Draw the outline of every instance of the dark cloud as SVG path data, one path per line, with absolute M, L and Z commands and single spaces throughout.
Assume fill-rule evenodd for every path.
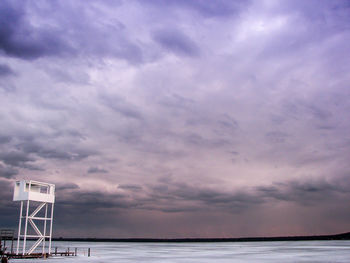
M 192 144 L 200 147 L 204 147 L 213 148 L 220 147 L 224 146 L 228 144 L 228 140 L 223 138 L 213 138 L 215 139 L 209 138 L 205 138 L 202 136 L 198 134 L 193 133 L 191 134 L 185 135 L 183 139 L 186 144 Z
M 184 97 L 177 94 L 171 94 L 171 95 L 164 97 L 160 102 L 160 104 L 167 107 L 174 108 L 180 110 L 187 109 L 191 107 L 195 102 L 193 99 Z
M 259 199 L 255 195 L 243 192 L 228 193 L 197 187 L 192 187 L 186 184 L 181 183 L 174 186 L 168 186 L 164 184 L 153 186 L 149 189 L 147 196 L 134 196 L 130 198 L 131 196 L 117 193 L 88 192 L 72 188 L 67 188 L 74 190 L 69 196 L 59 197 L 59 206 L 79 207 L 80 210 L 91 211 L 88 213 L 94 213 L 95 210 L 106 209 L 129 209 L 152 210 L 166 212 L 192 212 L 202 210 L 202 211 L 209 210 L 218 211 L 222 209 L 233 212 L 241 212 L 263 203 L 263 200 Z M 138 185 L 120 185 L 119 188 L 125 190 L 129 190 L 132 192 L 138 193 L 144 188 Z M 65 190 L 64 186 L 57 188 Z
M 96 167 L 90 167 L 87 172 L 90 173 L 108 173 L 108 171 L 102 168 Z
M 276 131 L 271 131 L 273 132 L 269 132 L 264 136 L 267 138 L 268 142 L 273 143 L 284 143 L 288 137 L 288 134 L 282 132 Z
M 178 30 L 172 29 L 174 30 L 164 29 L 166 30 L 161 30 L 154 33 L 153 34 L 153 39 L 158 43 L 164 48 L 169 51 L 172 52 L 177 55 L 194 57 L 199 55 L 200 51 L 196 44 L 187 36 L 182 32 Z
M 181 212 L 208 211 L 218 211 L 222 210 L 231 213 L 239 213 L 268 204 L 273 200 L 276 202 L 291 202 L 307 206 L 318 205 L 322 202 L 332 203 L 332 200 L 340 200 L 346 196 L 350 198 L 350 184 L 345 185 L 340 185 L 336 182 L 328 183 L 324 181 L 304 180 L 304 182 L 291 181 L 284 183 L 276 183 L 269 186 L 260 186 L 252 190 L 247 189 L 234 192 L 229 192 L 211 189 L 204 187 L 191 186 L 184 183 L 174 183 L 171 185 L 162 184 L 151 186 L 146 191 L 148 196 L 132 197 L 118 193 L 87 192 L 80 190 L 75 184 L 71 185 L 60 185 L 57 189 L 64 190 L 66 189 L 75 190 L 70 196 L 60 197 L 60 206 L 79 206 L 79 209 L 92 212 L 103 208 L 112 209 L 130 209 L 153 210 L 176 213 Z M 139 192 L 144 188 L 138 185 L 120 185 L 119 188 Z
M 12 178 L 16 175 L 18 174 L 18 170 L 13 168 L 10 166 L 4 166 L 0 164 L 0 177 L 6 178 L 8 179 Z
M 303 100 L 298 100 L 300 99 L 296 100 L 290 100 L 283 105 L 283 110 L 285 114 L 285 116 L 290 118 L 297 119 L 303 119 L 307 118 L 315 124 L 326 124 L 328 120 L 332 118 L 332 114 L 330 110 L 324 108 L 316 102 L 310 102 Z
M 88 13 L 80 12 L 87 7 L 80 6 L 80 2 L 76 2 L 76 6 L 65 5 L 64 3 L 51 3 L 50 9 L 39 3 L 22 6 L 21 1 L 2 1 L 0 7 L 0 11 L 3 15 L 0 20 L 0 48 L 6 55 L 30 60 L 50 56 L 89 56 L 106 57 L 111 56 L 123 59 L 133 64 L 142 63 L 144 59 L 141 48 L 130 40 L 124 32 L 120 22 L 116 22 L 114 25 L 98 26 L 95 20 L 88 16 Z M 51 16 L 54 25 L 47 23 L 44 25 L 36 25 L 31 21 L 32 17 L 28 15 L 26 8 L 30 8 L 32 14 L 38 17 L 42 15 Z M 106 42 L 104 38 L 107 33 L 110 37 L 110 41 Z M 79 15 L 73 10 L 79 9 Z
M 218 208 L 223 209 L 228 209 L 231 211 L 239 212 L 243 209 L 247 209 L 252 207 L 263 202 L 262 200 L 251 194 L 243 192 L 227 193 L 220 191 L 202 188 L 192 187 L 184 184 L 180 184 L 178 188 L 173 192 L 174 196 L 181 199 L 191 201 L 198 201 L 204 204 L 201 209 L 209 208 L 214 210 Z
M 221 116 L 220 117 L 218 121 L 218 124 L 223 127 L 230 129 L 236 129 L 238 128 L 238 124 L 236 120 L 229 116 L 228 114 L 225 114 Z
M 237 15 L 237 13 L 243 4 L 245 5 L 250 2 L 248 1 L 238 1 L 230 2 L 223 0 L 208 3 L 207 1 L 203 0 L 196 1 L 194 0 L 189 1 L 184 0 L 180 1 L 172 1 L 175 2 L 181 2 L 177 4 L 182 4 L 186 6 L 190 7 L 197 11 L 206 16 L 212 17 L 221 16 L 228 16 Z
M 73 149 L 72 152 L 63 150 L 53 149 L 41 149 L 38 153 L 37 151 L 38 156 L 42 157 L 43 158 L 48 158 L 66 160 L 70 160 L 74 161 L 81 160 L 88 157 L 94 153 L 88 150 L 80 149 Z
M 137 201 L 128 199 L 126 195 L 118 194 L 96 192 L 90 191 L 92 192 L 82 191 L 73 191 L 69 197 L 60 198 L 60 206 L 66 206 L 75 207 L 82 211 L 82 210 L 86 211 L 90 213 L 104 208 L 110 208 L 108 209 L 117 208 L 131 208 L 137 206 Z
M 8 152 L 1 152 L 0 155 L 0 160 L 4 162 L 6 164 L 17 167 L 21 167 L 25 166 L 28 162 L 33 162 L 36 160 L 28 154 L 25 153 L 20 151 L 10 151 Z
M 203 187 L 190 186 L 184 183 L 173 183 L 170 185 L 162 184 L 151 187 L 150 197 L 154 206 L 152 209 L 159 209 L 163 211 L 167 210 L 168 212 L 174 209 L 174 212 L 185 211 L 189 210 L 188 204 L 192 203 L 191 209 L 202 210 L 219 210 L 224 209 L 232 212 L 239 213 L 245 210 L 253 209 L 255 207 L 268 204 L 273 200 L 279 202 L 283 201 L 296 203 L 305 206 L 316 205 L 323 201 L 332 202 L 331 200 L 340 200 L 346 196 L 350 198 L 350 184 L 343 185 L 341 181 L 337 180 L 330 183 L 323 180 L 315 180 L 308 179 L 301 181 L 290 181 L 282 183 L 276 183 L 269 186 L 261 186 L 257 187 L 253 190 L 248 189 L 232 192 L 221 191 Z M 138 207 L 146 206 L 150 208 L 148 204 L 138 204 Z M 161 205 L 163 201 L 166 201 Z
M 19 209 L 16 205 L 12 200 L 14 183 L 11 181 L 5 180 L 1 180 L 4 178 L 0 178 L 0 189 L 1 187 L 0 196 L 0 220 L 2 228 L 11 228 L 16 229 L 18 226 L 18 221 L 17 221 L 19 213 Z
M 50 159 L 54 159 L 66 161 L 80 161 L 96 154 L 96 151 L 92 151 L 88 149 L 79 148 L 72 145 L 71 146 L 65 145 L 64 149 L 53 141 L 51 141 L 50 146 L 34 141 L 31 136 L 15 136 L 11 137 L 7 136 L 2 136 L 0 139 L 0 143 L 3 144 L 3 151 L 0 151 L 0 160 L 5 164 L 1 168 L 1 173 L 3 177 L 9 178 L 18 174 L 18 168 L 34 171 L 44 171 L 45 169 L 40 165 L 38 165 L 38 160 L 42 159 L 46 160 Z M 42 135 L 41 139 L 47 140 L 48 138 Z
M 0 144 L 5 144 L 11 141 L 12 138 L 9 136 L 3 135 L 5 136 L 0 135 Z
M 142 120 L 143 118 L 142 114 L 137 110 L 137 106 L 135 106 L 129 103 L 120 97 L 118 96 L 113 96 L 103 95 L 104 96 L 101 96 L 102 103 L 116 112 L 127 118 Z
M 3 76 L 15 75 L 14 74 L 13 70 L 8 66 L 9 65 L 4 64 L 0 64 L 0 77 Z
M 134 184 L 124 184 L 117 186 L 122 189 L 133 191 L 140 191 L 144 188 L 142 186 Z
M 163 9 L 168 7 L 169 8 L 174 8 L 187 9 L 191 11 L 197 12 L 205 17 L 229 17 L 237 14 L 243 6 L 245 6 L 251 1 L 232 1 L 234 2 L 222 0 L 213 2 L 209 2 L 204 0 L 172 0 L 166 1 L 168 0 L 152 0 L 147 2 L 147 4 L 151 4 Z
M 138 207 L 145 207 L 149 209 L 157 210 L 165 212 L 183 212 L 206 211 L 218 211 L 223 210 L 229 213 L 240 213 L 243 211 L 263 203 L 264 201 L 258 198 L 253 194 L 244 191 L 238 192 L 228 192 L 210 189 L 210 188 L 191 186 L 184 183 L 174 183 L 170 185 L 162 184 L 153 186 L 149 189 L 153 190 L 149 194 L 149 199 L 142 199 L 139 201 L 145 200 L 144 204 Z
M 0 161 L 2 161 L 8 166 L 11 171 L 17 171 L 13 168 L 22 168 L 34 171 L 43 171 L 44 169 L 40 167 L 35 164 L 36 158 L 35 158 L 29 154 L 18 150 L 13 150 L 15 151 L 6 151 L 0 152 Z
M 257 217 L 273 202 L 284 202 L 298 204 L 308 207 L 308 210 L 316 210 L 323 205 L 324 209 L 343 198 L 349 201 L 350 193 L 350 185 L 339 185 L 337 181 L 330 182 L 315 180 L 304 180 L 304 182 L 292 181 L 285 183 L 275 183 L 271 185 L 257 187 L 253 190 L 248 189 L 231 192 L 211 189 L 206 187 L 194 186 L 187 184 L 174 182 L 170 185 L 160 184 L 145 188 L 146 196 L 129 195 L 133 192 L 138 193 L 144 188 L 138 185 L 119 185 L 121 189 L 130 190 L 129 194 L 106 192 L 85 191 L 72 183 L 56 185 L 57 195 L 55 213 L 56 229 L 60 229 L 65 226 L 71 226 L 79 229 L 83 224 L 86 228 L 92 224 L 101 224 L 100 232 L 104 227 L 115 226 L 114 216 L 128 215 L 132 217 L 132 211 L 156 211 L 168 214 L 176 213 L 180 219 L 183 214 L 193 215 L 203 213 L 207 216 L 214 217 L 224 211 L 226 215 L 231 214 L 236 216 L 243 215 L 249 211 L 257 211 Z M 11 197 L 12 185 L 6 183 L 5 192 L 1 192 L 0 207 L 9 207 Z M 18 211 L 13 207 L 6 216 L 2 213 L 0 217 L 3 222 L 9 218 L 16 218 Z M 97 218 L 93 215 L 97 213 L 105 216 Z M 129 223 L 123 227 L 130 228 Z M 279 218 L 278 213 L 273 219 Z M 70 191 L 62 194 L 66 190 Z M 135 220 L 140 219 L 136 216 Z
M 68 46 L 59 38 L 60 33 L 54 29 L 56 28 L 35 28 L 25 16 L 25 12 L 22 8 L 21 4 L 9 1 L 2 1 L 0 7 L 0 12 L 3 14 L 0 19 L 0 48 L 6 55 L 27 59 L 34 59 L 41 56 L 62 54 L 62 52 L 69 50 Z
M 216 135 L 220 136 L 229 137 L 229 138 L 233 135 L 238 133 L 239 127 L 238 121 L 229 115 L 227 114 L 223 114 L 221 115 L 216 117 L 214 122 L 213 125 L 213 131 L 214 131 Z
M 58 191 L 71 190 L 75 190 L 79 189 L 79 186 L 77 184 L 71 183 L 59 183 L 55 185 L 55 189 Z
M 340 198 L 341 195 L 350 193 L 350 184 L 344 184 L 338 181 L 335 181 L 331 183 L 319 179 L 317 180 L 290 181 L 282 183 L 277 183 L 273 185 L 265 187 L 257 187 L 258 192 L 262 193 L 261 198 L 273 198 L 277 200 L 293 202 L 304 205 L 314 205 L 320 202 L 324 202 L 325 200 L 336 199 Z
M 292 9 L 296 11 L 300 14 L 312 24 L 320 28 L 315 32 L 313 32 L 313 35 L 321 30 L 321 26 L 323 30 L 328 29 L 323 33 L 337 32 L 340 30 L 348 29 L 350 22 L 348 14 L 350 9 L 349 1 L 319 1 L 315 0 L 307 1 L 297 0 L 299 1 L 290 1 L 285 5 L 280 5 L 280 7 L 283 11 L 288 12 Z M 317 8 L 314 7 L 317 6 Z
M 18 144 L 18 145 L 25 153 L 30 154 L 35 154 L 40 157 L 46 159 L 56 159 L 65 160 L 78 161 L 86 158 L 92 155 L 96 154 L 96 152 L 88 149 L 82 149 L 77 147 L 73 145 L 65 145 L 65 149 L 60 149 L 63 147 L 58 146 L 54 147 L 50 147 L 46 145 L 32 141 L 28 141 Z

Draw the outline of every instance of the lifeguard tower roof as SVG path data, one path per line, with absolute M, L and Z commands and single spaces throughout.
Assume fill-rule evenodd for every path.
M 55 201 L 55 185 L 53 184 L 46 183 L 30 180 L 23 180 L 19 181 L 16 181 L 14 190 L 13 201 L 34 201 L 39 202 L 54 203 Z

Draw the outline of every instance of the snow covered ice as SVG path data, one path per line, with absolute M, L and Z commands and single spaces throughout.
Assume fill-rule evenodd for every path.
M 208 242 L 204 243 L 144 243 L 110 242 L 53 242 L 53 249 L 57 246 L 59 251 L 64 251 L 69 247 L 72 252 L 74 248 L 78 248 L 78 257 L 55 257 L 45 260 L 47 262 L 68 263 L 73 262 L 77 263 L 90 262 L 98 263 L 109 262 L 171 262 L 202 262 L 200 263 L 213 262 L 217 263 L 224 262 L 350 262 L 350 241 L 287 241 L 283 242 L 239 242 L 217 243 Z M 43 262 L 43 259 L 29 259 L 27 260 L 12 260 L 9 262 L 23 262 L 28 263 Z M 87 248 L 91 247 L 91 257 L 87 257 Z

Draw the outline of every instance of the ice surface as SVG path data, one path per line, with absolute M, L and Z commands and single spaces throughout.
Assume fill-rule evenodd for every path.
M 184 262 L 188 263 L 193 262 L 199 263 L 213 262 L 217 263 L 226 262 L 319 262 L 350 262 L 350 241 L 288 241 L 284 242 L 259 242 L 201 243 L 128 243 L 118 242 L 114 243 L 110 242 L 53 242 L 53 251 L 56 246 L 59 251 L 64 251 L 69 247 L 72 252 L 74 248 L 78 248 L 78 257 L 60 257 L 48 259 L 44 261 L 50 263 L 68 263 L 73 262 L 77 263 L 92 262 L 96 263 L 115 262 L 171 262 Z M 43 259 L 28 259 L 26 260 L 12 260 L 9 262 L 23 262 L 28 263 L 43 262 Z M 87 248 L 91 247 L 91 257 L 87 257 Z

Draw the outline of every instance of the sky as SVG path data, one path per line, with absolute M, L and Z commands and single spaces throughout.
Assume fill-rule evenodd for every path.
M 251 1 L 207 0 L 25 1 L 1 0 L 0 8 L 0 227 L 17 227 L 19 204 L 11 201 L 15 180 L 30 179 L 56 184 L 54 236 L 126 238 L 231 237 L 329 234 L 350 232 L 350 2 L 343 0 L 259 0 Z

